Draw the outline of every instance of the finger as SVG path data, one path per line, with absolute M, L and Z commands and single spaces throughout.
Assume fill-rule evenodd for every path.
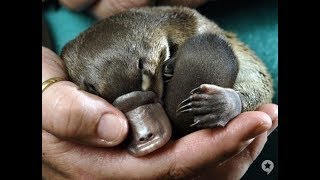
M 125 138 L 127 134 L 128 128 L 127 122 L 125 116 L 117 109 L 103 99 L 92 94 L 79 90 L 77 86 L 71 82 L 67 81 L 61 81 L 53 84 L 46 89 L 42 94 L 42 125 L 43 129 L 56 136 L 63 139 L 70 139 L 79 142 L 99 146 L 114 146 L 122 142 Z M 65 76 L 58 64 L 49 62 L 61 61 L 58 56 L 51 51 L 45 48 L 42 51 L 43 78 L 58 77 Z
M 87 8 L 92 5 L 92 4 L 96 2 L 96 0 L 59 0 L 60 4 L 61 4 L 66 7 L 72 10 L 77 11 L 81 11 Z
M 267 141 L 267 133 L 263 133 L 255 138 L 253 142 L 249 145 L 242 151 L 238 154 L 217 166 L 211 168 L 200 175 L 197 179 L 206 179 L 213 178 L 213 177 L 218 180 L 221 179 L 226 180 L 241 179 L 242 176 L 246 173 L 248 169 L 261 152 L 262 151 L 264 146 Z
M 271 126 L 271 120 L 269 116 L 262 112 L 247 112 L 241 114 L 233 120 L 224 128 L 220 128 L 208 129 L 195 132 L 183 137 L 176 141 L 172 141 L 162 148 L 146 156 L 137 158 L 130 155 L 125 149 L 115 148 L 110 148 L 107 150 L 99 148 L 87 150 L 81 150 L 84 148 L 76 145 L 69 153 L 73 154 L 73 159 L 84 159 L 79 166 L 83 164 L 99 164 L 101 168 L 92 168 L 92 173 L 100 174 L 105 177 L 113 177 L 112 175 L 117 174 L 120 180 L 126 178 L 129 173 L 131 178 L 145 178 L 158 177 L 176 178 L 194 174 L 198 171 L 209 165 L 214 165 L 216 166 L 227 159 L 231 158 L 245 148 L 251 142 L 253 138 L 267 131 Z M 67 156 L 58 152 L 59 156 L 53 157 L 57 161 L 62 161 Z M 108 171 L 104 171 L 101 169 L 108 169 Z M 125 173 L 122 169 L 126 169 Z
M 186 167 L 196 170 L 199 167 L 203 167 L 209 164 L 218 164 L 231 157 L 243 150 L 255 137 L 267 131 L 271 127 L 272 123 L 270 117 L 266 114 L 262 112 L 246 112 L 241 114 L 236 118 L 229 123 L 225 128 L 208 130 L 208 129 L 199 131 L 186 136 L 180 139 L 175 146 L 175 151 L 173 152 L 175 155 L 175 161 L 180 163 L 174 169 L 182 169 Z M 185 148 L 186 143 L 189 147 Z
M 194 7 L 194 8 L 204 4 L 204 3 L 208 1 L 206 0 L 191 0 L 193 1 L 189 0 L 159 0 L 157 3 L 157 5 L 178 5 L 185 6 Z
M 131 8 L 141 7 L 145 6 L 150 5 L 152 1 L 150 0 L 134 0 L 136 1 L 130 0 L 125 0 L 121 1 L 115 0 L 99 0 L 101 1 L 97 1 L 90 9 L 90 12 L 96 17 L 99 19 L 105 18 L 120 12 L 127 10 Z
M 65 66 L 61 59 L 52 51 L 49 49 L 45 47 L 42 47 L 42 70 L 43 68 L 42 75 L 42 82 L 52 77 L 61 77 L 66 79 L 67 77 L 66 73 L 65 72 Z
M 261 152 L 267 140 L 267 136 L 277 127 L 278 123 L 278 106 L 274 104 L 267 104 L 259 107 L 256 111 L 262 111 L 269 115 L 272 120 L 272 125 L 270 129 L 265 133 L 256 137 L 254 141 L 246 148 L 234 157 L 231 158 L 217 167 L 208 168 L 208 170 L 201 174 L 201 176 L 197 179 L 206 179 L 214 177 L 218 179 L 240 179 L 245 173 L 249 167 L 258 156 Z
M 264 112 L 269 115 L 272 120 L 272 127 L 268 131 L 268 135 L 272 133 L 274 129 L 278 127 L 278 105 L 274 104 L 266 104 L 264 105 L 263 105 L 258 108 L 257 107 L 257 111 L 261 111 Z

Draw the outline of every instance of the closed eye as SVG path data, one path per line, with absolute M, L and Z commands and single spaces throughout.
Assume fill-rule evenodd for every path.
M 86 86 L 87 91 L 93 94 L 99 95 L 98 91 L 97 90 L 94 85 L 90 83 L 84 82 L 85 88 Z
M 178 44 L 172 43 L 171 42 L 169 46 L 170 58 L 171 58 L 175 55 L 178 49 Z

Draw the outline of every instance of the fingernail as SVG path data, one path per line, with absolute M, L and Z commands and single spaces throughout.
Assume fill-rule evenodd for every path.
M 109 143 L 115 143 L 119 140 L 122 135 L 125 128 L 123 121 L 118 116 L 111 114 L 104 114 L 100 119 L 97 130 L 98 136 Z

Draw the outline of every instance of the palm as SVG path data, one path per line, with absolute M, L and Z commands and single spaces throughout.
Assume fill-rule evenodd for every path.
M 174 141 L 170 141 L 167 145 L 153 153 L 144 157 L 136 158 L 127 153 L 126 149 L 120 146 L 112 148 L 98 148 L 60 140 L 45 131 L 42 132 L 43 140 L 43 153 L 42 157 L 44 166 L 53 167 L 60 167 L 55 170 L 61 169 L 69 176 L 80 176 L 90 178 L 119 178 L 125 179 L 129 173 L 131 178 L 177 177 L 186 176 L 197 176 L 201 179 L 206 176 L 223 177 L 225 180 L 227 175 L 231 178 L 240 179 L 247 169 L 263 148 L 267 138 L 267 133 L 260 134 L 254 131 L 261 122 L 254 122 L 250 117 L 261 116 L 261 112 L 242 113 L 239 117 L 232 121 L 224 128 L 219 128 L 212 130 L 207 129 L 195 132 L 179 139 Z M 271 124 L 266 123 L 265 130 L 269 129 Z M 250 141 L 253 137 L 256 137 L 254 141 Z M 225 164 L 220 164 L 228 159 Z M 246 127 L 242 127 L 244 123 Z

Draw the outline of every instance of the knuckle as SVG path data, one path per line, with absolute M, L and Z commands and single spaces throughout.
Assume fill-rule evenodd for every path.
M 192 94 L 190 97 L 191 102 L 192 101 L 196 99 L 195 98 L 199 95 L 197 94 Z
M 85 109 L 81 107 L 81 102 L 78 101 L 78 98 L 77 98 L 75 99 L 74 99 L 70 102 L 69 107 L 67 119 L 68 124 L 66 126 L 66 134 L 70 136 L 76 136 L 80 135 L 80 131 L 81 133 L 83 129 L 81 128 L 85 125 L 82 123 L 84 123 L 83 119 L 85 115 Z
M 202 99 L 203 97 L 203 95 L 195 93 L 196 94 L 192 94 L 190 97 L 190 101 L 193 102 L 191 101 L 196 101 Z
M 200 84 L 200 89 L 203 91 L 207 91 L 209 87 L 208 88 L 209 84 L 202 84 L 201 86 Z
M 60 129 L 61 133 L 62 134 L 67 138 L 73 137 L 79 134 L 82 124 L 82 119 L 84 115 L 84 111 L 82 107 L 81 109 L 81 105 L 78 101 L 78 98 L 62 98 L 64 97 L 57 99 L 57 104 L 58 108 L 56 112 L 61 114 L 59 122 L 60 121 L 61 121 L 59 129 Z

